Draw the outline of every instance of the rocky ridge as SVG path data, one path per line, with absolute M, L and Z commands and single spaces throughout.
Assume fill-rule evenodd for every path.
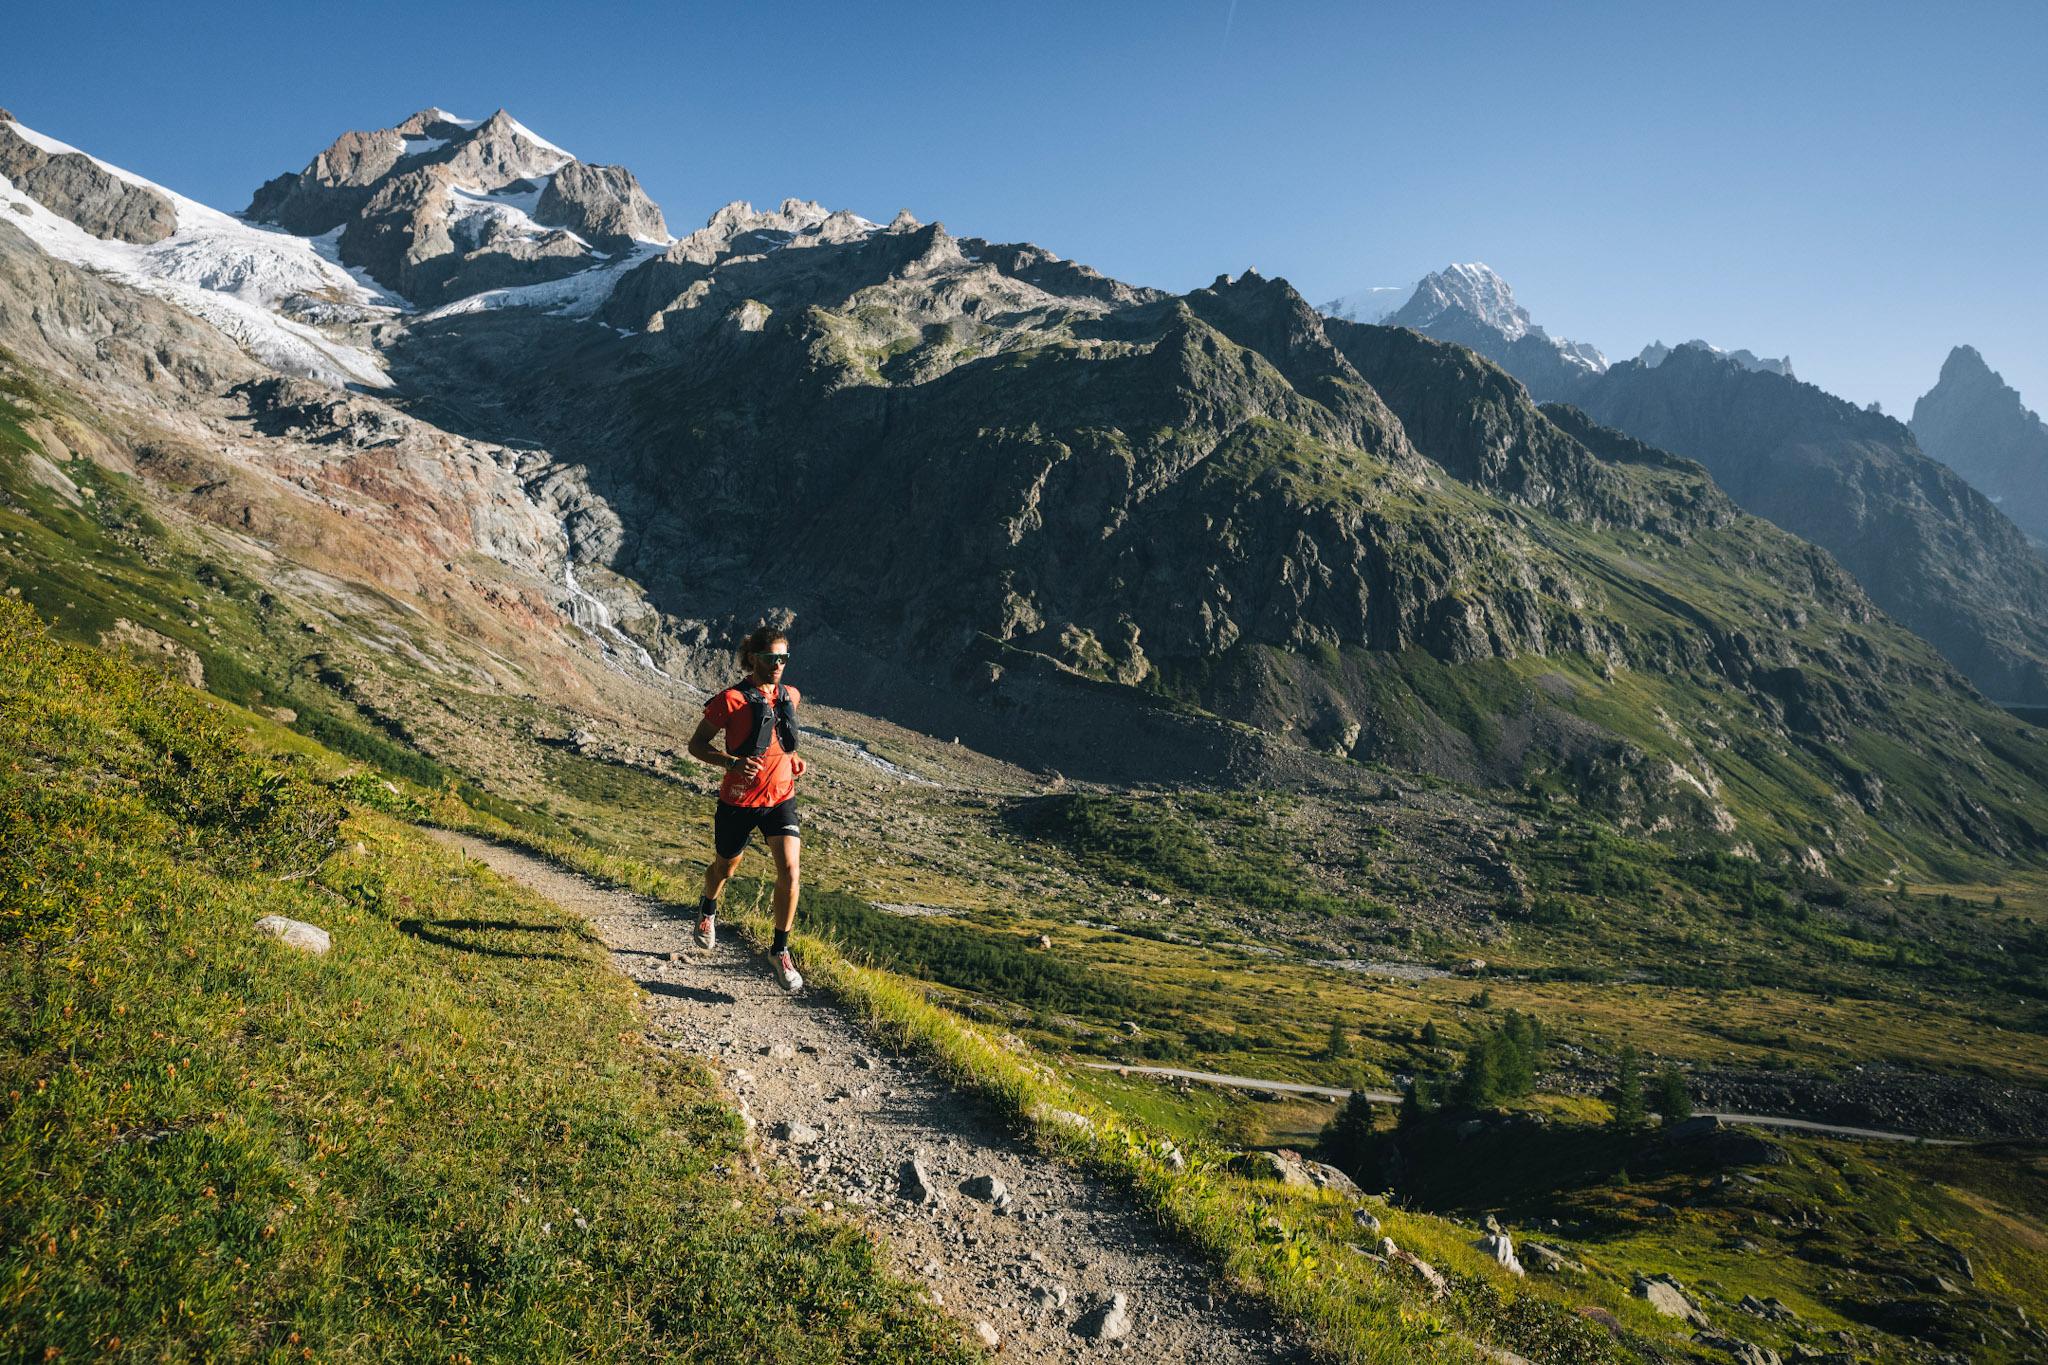
M 25 137 L 11 117 L 0 118 L 0 175 L 53 212 L 71 220 L 96 237 L 144 245 L 164 240 L 177 230 L 176 207 L 164 196 L 117 178 L 84 154 L 69 152 L 52 154 Z
M 1595 420 L 1702 463 L 1737 504 L 1829 550 L 1886 611 L 1931 642 L 1988 694 L 2004 703 L 2048 704 L 2048 567 L 2009 518 L 1949 468 L 1923 454 L 1908 427 L 1782 375 L 1756 371 L 1699 347 L 1684 345 L 1653 369 L 1636 362 L 1617 366 L 1578 392 L 1577 400 Z

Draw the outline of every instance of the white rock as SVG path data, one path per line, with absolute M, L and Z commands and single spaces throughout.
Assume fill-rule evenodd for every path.
M 318 956 L 327 953 L 331 947 L 331 938 L 327 931 L 314 925 L 275 915 L 265 915 L 255 922 L 256 930 L 273 937 L 289 946 Z
M 1512 1241 L 1508 1234 L 1504 1231 L 1487 1233 L 1471 1245 L 1486 1254 L 1514 1275 L 1521 1276 L 1525 1274 L 1524 1268 L 1517 1258 Z
M 995 1328 L 986 1320 L 976 1322 L 974 1329 L 975 1336 L 985 1348 L 992 1351 L 1000 1348 L 1000 1338 Z
M 1118 1292 L 1077 1321 L 1074 1331 L 1086 1339 L 1101 1341 L 1112 1341 L 1122 1338 L 1131 1331 L 1132 1322 L 1128 1299 L 1125 1294 Z

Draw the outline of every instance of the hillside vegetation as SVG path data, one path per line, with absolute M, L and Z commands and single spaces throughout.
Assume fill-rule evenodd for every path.
M 109 655 L 55 641 L 19 602 L 0 600 L 0 994 L 8 1003 L 0 1076 L 0 1354 L 8 1358 L 417 1359 L 954 1359 L 954 1330 L 883 1274 L 867 1237 L 844 1224 L 778 1221 L 769 1194 L 740 1170 L 741 1128 L 700 1063 L 672 1061 L 643 1045 L 635 995 L 579 922 L 470 868 L 376 808 L 419 809 L 326 751 Z M 310 957 L 255 930 L 265 914 L 319 923 L 334 936 L 331 953 Z

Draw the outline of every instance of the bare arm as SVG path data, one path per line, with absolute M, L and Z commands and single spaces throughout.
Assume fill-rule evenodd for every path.
M 751 780 L 760 767 L 758 758 L 737 758 L 712 748 L 712 740 L 719 734 L 720 728 L 714 721 L 704 720 L 692 736 L 687 747 L 688 754 L 699 761 L 724 771 L 737 771 L 744 779 Z

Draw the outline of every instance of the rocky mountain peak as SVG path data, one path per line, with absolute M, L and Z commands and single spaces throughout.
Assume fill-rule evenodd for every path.
M 1509 284 L 1486 264 L 1478 263 L 1454 264 L 1421 280 L 1407 304 L 1385 318 L 1388 325 L 1407 326 L 1426 332 L 1448 312 L 1459 311 L 1498 334 L 1509 343 L 1529 333 L 1535 325 L 1528 312 L 1519 305 Z
M 280 175 L 257 190 L 244 216 L 307 236 L 341 230 L 338 248 L 342 263 L 363 270 L 389 291 L 429 308 L 485 290 L 541 284 L 612 263 L 636 242 L 664 244 L 670 240 L 662 213 L 626 167 L 586 165 L 500 108 L 484 121 L 464 120 L 436 106 L 418 111 L 391 128 L 344 134 L 297 174 Z
M 397 125 L 394 131 L 407 140 L 430 139 L 453 139 L 462 136 L 477 125 L 474 121 L 463 120 L 435 105 L 415 113 Z
M 1567 398 L 1578 383 L 1607 370 L 1607 358 L 1589 344 L 1554 338 L 1534 322 L 1505 280 L 1484 263 L 1454 264 L 1423 279 L 1408 302 L 1382 319 L 1384 325 L 1410 328 L 1440 339 L 1467 346 L 1509 371 L 1540 400 Z
M 1909 427 L 1923 450 L 1951 468 L 1991 500 L 2037 544 L 2048 545 L 2048 427 L 1972 346 L 1958 345 L 1946 357 L 1936 386 L 1916 402 Z

